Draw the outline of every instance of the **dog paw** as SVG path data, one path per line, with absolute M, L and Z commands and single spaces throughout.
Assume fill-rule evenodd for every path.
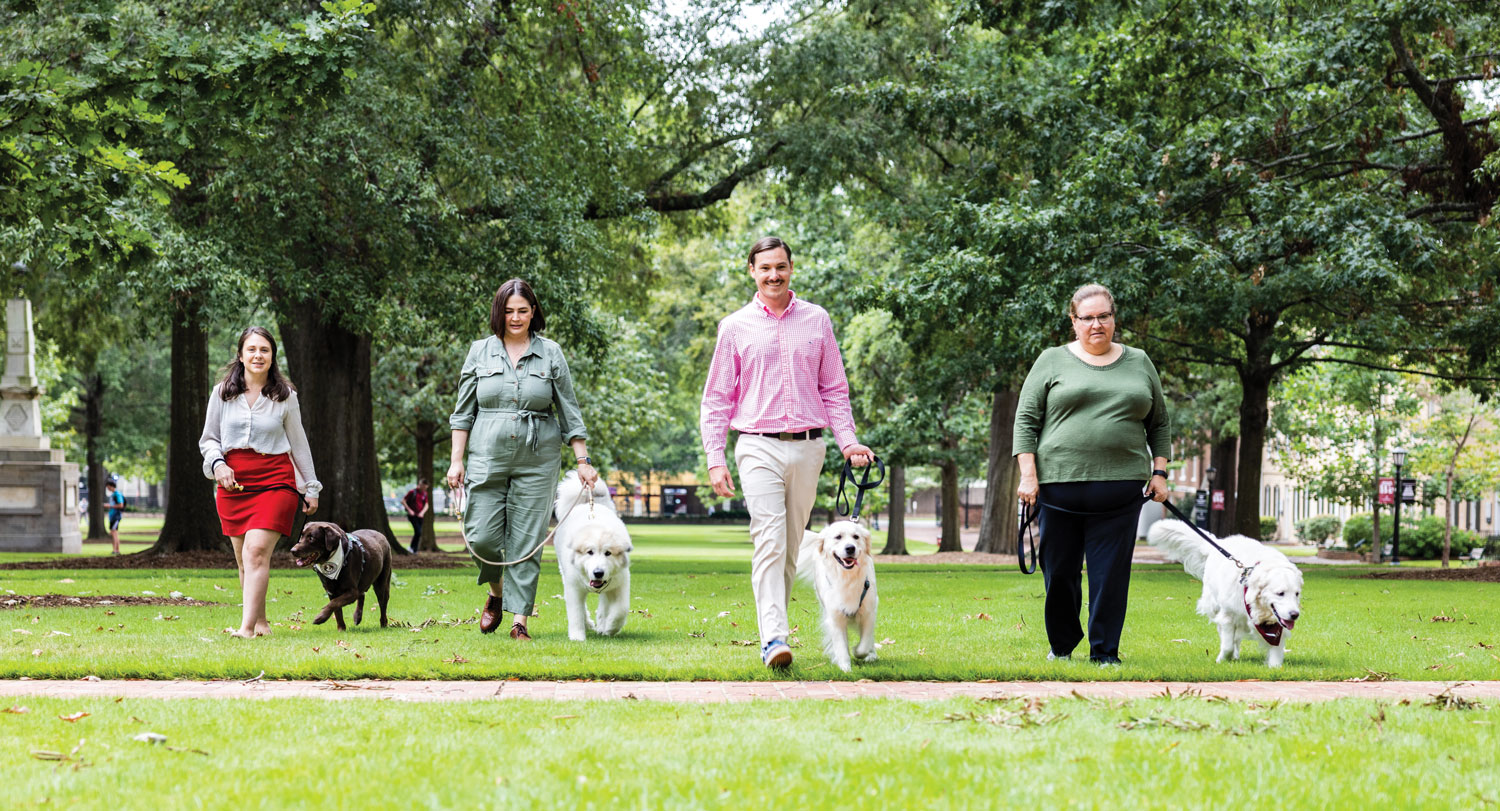
M 586 635 L 582 633 L 575 634 L 570 631 L 569 636 L 569 640 L 576 642 L 582 642 L 586 641 Z
M 331 614 L 327 613 L 320 613 L 313 621 L 313 625 L 319 625 L 324 623 L 330 618 Z
M 878 661 L 878 654 L 874 651 L 869 652 L 869 653 L 859 656 L 860 660 L 867 663 Z

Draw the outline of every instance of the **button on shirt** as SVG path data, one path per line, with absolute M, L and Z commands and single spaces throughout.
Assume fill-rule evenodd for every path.
M 857 443 L 845 371 L 827 310 L 793 296 L 787 309 L 778 317 L 756 296 L 748 305 L 724 318 L 719 324 L 718 337 L 701 401 L 700 430 L 708 467 L 726 466 L 727 429 L 751 433 L 793 432 L 830 427 L 841 450 Z
M 215 463 L 222 460 L 226 451 L 247 448 L 266 455 L 291 453 L 297 485 L 310 498 L 318 498 L 322 486 L 317 480 L 310 451 L 300 416 L 300 408 L 296 392 L 292 392 L 284 401 L 277 401 L 261 393 L 252 406 L 243 393 L 226 402 L 220 395 L 220 386 L 216 384 L 209 399 L 204 427 L 199 442 L 205 476 L 213 479 Z

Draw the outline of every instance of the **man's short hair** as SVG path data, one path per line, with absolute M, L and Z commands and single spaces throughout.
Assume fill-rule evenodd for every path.
M 106 489 L 115 488 L 117 487 L 117 483 L 113 481 L 107 481 L 105 484 Z
M 768 236 L 760 239 L 753 244 L 749 252 L 748 264 L 753 267 L 755 263 L 757 253 L 774 250 L 778 248 L 785 250 L 789 264 L 792 259 L 792 250 L 786 242 L 778 237 Z

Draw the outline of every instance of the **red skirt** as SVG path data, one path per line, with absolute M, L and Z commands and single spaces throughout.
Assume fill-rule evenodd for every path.
M 250 529 L 272 530 L 282 535 L 290 535 L 300 499 L 295 490 L 295 474 L 290 455 L 286 453 L 267 455 L 248 449 L 234 449 L 225 453 L 225 462 L 233 470 L 235 481 L 245 489 L 232 491 L 216 486 L 216 503 L 223 534 L 230 536 L 243 536 Z M 274 486 L 278 489 L 265 489 Z

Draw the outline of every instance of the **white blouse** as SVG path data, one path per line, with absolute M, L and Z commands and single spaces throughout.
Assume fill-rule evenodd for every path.
M 220 395 L 220 386 L 216 384 L 209 399 L 205 422 L 199 445 L 203 460 L 203 470 L 206 477 L 214 479 L 214 468 L 228 450 L 248 448 L 263 454 L 280 454 L 290 452 L 299 491 L 304 491 L 309 498 L 317 498 L 322 487 L 316 476 L 311 455 L 300 416 L 300 408 L 296 392 L 292 392 L 285 401 L 276 401 L 262 393 L 251 406 L 243 393 L 226 402 Z

